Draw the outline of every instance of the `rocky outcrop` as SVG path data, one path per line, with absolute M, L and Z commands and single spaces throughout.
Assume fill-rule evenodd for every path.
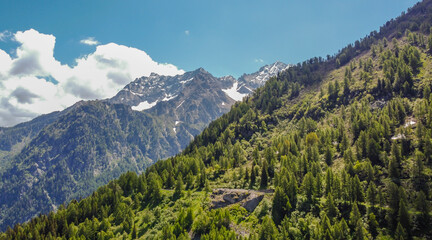
M 256 208 L 263 198 L 264 196 L 263 194 L 259 195 L 255 194 L 256 193 L 251 193 L 251 194 L 245 202 L 243 202 L 242 207 L 243 207 L 249 212 L 253 212 L 255 208 Z
M 215 209 L 225 207 L 234 204 L 239 204 L 243 207 L 249 212 L 253 212 L 258 205 L 262 200 L 266 193 L 272 193 L 272 190 L 268 190 L 260 191 L 240 189 L 229 189 L 219 188 L 213 190 L 211 197 L 211 209 Z

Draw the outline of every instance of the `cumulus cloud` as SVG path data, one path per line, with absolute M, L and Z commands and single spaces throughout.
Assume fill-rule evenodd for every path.
M 96 38 L 93 37 L 88 37 L 90 38 L 83 39 L 79 42 L 86 45 L 98 45 L 101 43 L 94 39 Z
M 154 72 L 161 75 L 175 75 L 185 73 L 172 64 L 155 62 L 147 53 L 138 49 L 113 43 L 96 46 L 95 51 L 83 57 L 76 59 L 73 67 L 61 63 L 54 58 L 55 36 L 41 33 L 33 29 L 25 31 L 16 33 L 10 38 L 20 44 L 16 50 L 16 56 L 11 56 L 0 48 L 0 126 L 11 126 L 21 122 L 30 120 L 36 116 L 58 110 L 62 110 L 80 100 L 102 99 L 112 97 L 127 84 L 138 77 L 147 76 Z

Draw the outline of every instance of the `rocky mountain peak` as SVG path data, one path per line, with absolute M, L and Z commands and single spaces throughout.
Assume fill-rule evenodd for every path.
M 250 89 L 255 89 L 263 85 L 270 78 L 277 75 L 280 72 L 285 70 L 291 66 L 282 62 L 278 61 L 275 62 L 275 63 L 263 66 L 257 72 L 250 74 L 244 74 L 237 80 L 246 87 Z

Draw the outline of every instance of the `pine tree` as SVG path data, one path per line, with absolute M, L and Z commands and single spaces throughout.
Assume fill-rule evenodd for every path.
M 396 240 L 403 240 L 407 239 L 408 236 L 407 235 L 406 231 L 400 223 L 398 223 L 397 226 L 394 237 L 395 239 Z
M 186 214 L 186 216 L 184 220 L 184 229 L 190 230 L 191 227 L 194 219 L 193 212 L 192 208 L 188 208 Z
M 268 182 L 268 164 L 266 160 L 264 158 L 263 160 L 261 176 L 260 188 L 263 189 L 267 188 Z
M 314 178 L 313 176 L 309 171 L 304 177 L 302 185 L 303 191 L 306 196 L 309 203 L 311 203 L 315 194 L 314 183 Z
M 190 171 L 186 176 L 186 189 L 192 189 L 194 186 L 194 177 L 192 173 Z
M 394 183 L 392 182 L 391 181 L 387 187 L 387 193 L 389 210 L 387 211 L 387 215 L 386 217 L 389 224 L 390 229 L 395 230 L 395 228 L 397 224 L 397 217 L 399 209 L 399 201 L 400 195 L 398 186 Z
M 325 192 L 326 196 L 327 195 L 331 192 L 333 179 L 333 174 L 329 167 L 326 172 L 325 190 Z
M 367 200 L 369 204 L 373 207 L 377 204 L 377 192 L 375 184 L 372 182 L 370 182 L 370 183 L 367 190 Z
M 325 152 L 325 160 L 328 166 L 331 166 L 333 161 L 333 155 L 332 150 L 328 145 Z
M 343 217 L 339 223 L 340 229 L 340 230 L 342 234 L 340 239 L 348 239 L 350 236 L 350 231 L 348 225 Z
M 329 219 L 327 215 L 324 214 L 321 218 L 321 231 L 325 233 L 324 238 L 325 239 L 331 239 L 333 238 L 331 233 L 332 231 L 332 227 Z
M 184 188 L 182 178 L 180 173 L 176 182 L 174 193 L 173 195 L 175 199 L 181 198 L 182 197 Z
M 352 187 L 353 199 L 357 201 L 362 202 L 364 201 L 364 192 L 361 185 L 360 180 L 357 174 L 356 174 L 352 180 Z
M 388 168 L 389 176 L 395 183 L 399 183 L 399 174 L 400 176 L 399 169 L 399 165 L 397 161 L 394 157 L 391 157 L 390 159 Z
M 356 229 L 357 224 L 360 220 L 361 219 L 361 215 L 356 202 L 354 202 L 351 209 L 350 216 L 350 224 L 354 230 L 355 227 Z
M 366 236 L 365 230 L 364 228 L 361 220 L 358 220 L 356 224 L 354 238 L 356 240 L 362 240 L 367 239 Z
M 283 219 L 288 213 L 291 209 L 291 205 L 288 198 L 281 188 L 277 187 L 273 198 L 272 215 L 275 225 L 279 225 Z
M 398 221 L 406 231 L 408 233 L 411 228 L 410 217 L 410 215 L 407 208 L 405 200 L 402 197 L 399 203 L 398 220 Z
M 258 147 L 255 147 L 252 153 L 252 155 L 254 162 L 253 160 L 253 165 L 251 166 L 255 166 L 254 165 L 259 163 L 260 159 L 260 155 Z
M 426 196 L 423 191 L 420 191 L 416 199 L 415 204 L 416 210 L 421 213 L 417 215 L 416 216 L 416 221 L 417 227 L 420 231 L 425 232 L 429 234 L 431 230 L 429 229 L 428 229 L 431 223 L 430 210 L 429 202 L 427 201 Z
M 371 236 L 376 237 L 378 233 L 379 224 L 376 219 L 376 215 L 375 217 L 374 213 L 369 213 L 368 218 L 368 220 L 369 232 L 373 235 Z
M 259 239 L 261 240 L 265 240 L 276 239 L 278 232 L 278 231 L 274 223 L 270 217 L 266 216 L 265 216 L 262 223 L 259 235 Z
M 148 179 L 148 186 L 147 197 L 152 200 L 156 202 L 160 200 L 162 197 L 160 190 L 161 188 L 160 183 L 158 179 L 158 176 L 152 172 L 152 173 L 149 174 Z
M 256 171 L 254 169 L 254 165 L 252 165 L 251 169 L 250 184 L 249 188 L 253 188 L 254 184 L 255 186 L 256 177 L 255 173 Z
M 418 150 L 416 150 L 415 153 L 415 157 L 411 171 L 411 178 L 414 186 L 416 190 L 420 190 L 424 187 L 424 183 L 425 181 L 423 171 L 424 171 L 424 167 L 423 162 L 424 158 L 425 158 L 423 153 Z
M 335 205 L 332 195 L 332 193 L 330 193 L 327 198 L 326 200 L 325 207 L 328 218 L 329 216 L 332 219 L 337 217 L 339 213 L 339 211 L 337 207 Z

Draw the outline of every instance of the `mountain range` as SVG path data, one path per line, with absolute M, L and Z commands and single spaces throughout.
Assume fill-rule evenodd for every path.
M 0 230 L 13 224 L 26 221 L 37 214 L 57 209 L 60 204 L 86 196 L 102 185 L 119 176 L 126 171 L 141 172 L 156 161 L 178 154 L 210 122 L 230 110 L 231 106 L 270 78 L 290 66 L 277 62 L 262 68 L 256 73 L 244 75 L 238 80 L 231 76 L 216 78 L 202 68 L 176 76 L 162 76 L 155 74 L 137 79 L 127 85 L 115 96 L 109 99 L 79 102 L 60 112 L 55 112 L 37 117 L 31 121 L 13 127 L 0 129 L 0 163 L 2 167 L 0 171 Z

